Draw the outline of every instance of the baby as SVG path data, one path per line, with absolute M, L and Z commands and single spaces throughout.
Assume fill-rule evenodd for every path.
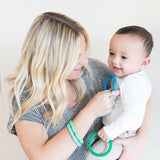
M 110 47 L 109 51 L 108 64 L 113 74 L 116 75 L 118 86 L 120 90 L 120 95 L 116 101 L 116 104 L 113 110 L 110 114 L 103 117 L 102 121 L 105 126 L 98 132 L 100 138 L 107 142 L 111 139 L 112 140 L 119 136 L 119 135 L 127 137 L 130 135 L 129 131 L 133 131 L 138 129 L 141 125 L 144 117 L 145 111 L 145 107 L 148 99 L 151 95 L 151 85 L 149 80 L 146 74 L 143 70 L 150 62 L 149 56 L 151 52 L 153 46 L 153 42 L 151 34 L 145 29 L 141 27 L 137 26 L 129 26 L 120 29 L 115 33 L 110 42 Z
M 110 44 L 108 60 L 108 64 L 112 72 L 117 78 L 117 87 L 120 91 L 120 96 L 117 97 L 115 106 L 111 112 L 111 113 L 102 118 L 102 123 L 103 121 L 104 127 L 98 132 L 98 136 L 104 141 L 107 142 L 116 138 L 124 138 L 132 136 L 136 134 L 137 129 L 141 126 L 145 113 L 145 108 L 147 101 L 151 95 L 151 85 L 149 80 L 146 74 L 143 70 L 145 68 L 149 65 L 150 61 L 149 55 L 150 55 L 153 45 L 152 35 L 145 29 L 141 27 L 137 26 L 128 26 L 118 30 L 111 39 Z M 101 148 L 102 141 L 100 140 L 93 145 L 94 149 L 101 151 L 97 148 Z M 109 155 L 105 158 L 108 160 Z M 109 160 L 112 159 L 110 155 Z

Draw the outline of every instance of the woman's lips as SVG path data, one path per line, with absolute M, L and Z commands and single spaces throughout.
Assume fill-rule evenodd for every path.
M 81 71 L 81 68 L 77 68 L 79 69 L 74 69 L 74 71 Z

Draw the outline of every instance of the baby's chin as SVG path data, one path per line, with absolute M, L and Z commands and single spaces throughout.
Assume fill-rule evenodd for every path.
M 122 77 L 124 76 L 120 73 L 119 73 L 112 71 L 113 74 L 117 77 Z

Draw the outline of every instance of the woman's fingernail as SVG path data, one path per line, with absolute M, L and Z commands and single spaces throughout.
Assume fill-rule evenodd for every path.
M 115 93 L 118 94 L 121 92 L 118 90 L 116 90 Z

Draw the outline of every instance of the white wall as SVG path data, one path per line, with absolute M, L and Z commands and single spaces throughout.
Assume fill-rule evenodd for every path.
M 0 74 L 2 86 L 2 95 L 0 99 L 0 160 L 7 160 L 27 160 L 27 159 L 19 144 L 17 137 L 9 135 L 6 128 L 9 113 L 8 109 L 7 98 L 8 87 L 4 80 L 5 76 L 13 71 L 20 56 L 20 51 L 26 34 L 34 18 L 38 15 L 46 11 L 51 11 L 63 13 L 80 22 L 86 29 L 89 34 L 91 43 L 91 56 L 100 60 L 106 63 L 107 62 L 108 46 L 109 40 L 116 30 L 121 27 L 127 25 L 140 25 L 147 28 L 153 35 L 154 41 L 154 48 L 151 57 L 151 64 L 146 70 L 150 78 L 153 88 L 153 93 L 152 97 L 153 101 L 153 112 L 148 143 L 144 151 L 138 160 L 158 160 L 159 145 L 160 125 L 156 122 L 160 122 L 159 112 L 160 114 L 160 103 L 158 99 L 160 85 L 159 81 L 160 77 L 159 65 L 160 53 L 160 4 L 159 0 L 93 0 L 23 0 L 0 0 Z

